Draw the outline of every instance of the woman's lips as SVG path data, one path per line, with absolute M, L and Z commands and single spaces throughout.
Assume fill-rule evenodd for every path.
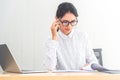
M 70 29 L 65 29 L 66 31 L 70 31 Z

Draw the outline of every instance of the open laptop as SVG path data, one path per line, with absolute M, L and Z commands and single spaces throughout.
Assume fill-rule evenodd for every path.
M 3 70 L 3 71 L 8 72 L 21 73 L 36 73 L 47 72 L 49 72 L 45 70 L 41 71 L 25 70 L 21 70 L 17 64 L 14 58 L 8 48 L 6 44 L 1 44 L 0 47 L 0 63 Z

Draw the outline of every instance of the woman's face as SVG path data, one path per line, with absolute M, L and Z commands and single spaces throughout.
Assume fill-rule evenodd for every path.
M 68 35 L 71 31 L 74 25 L 76 25 L 77 21 L 76 19 L 78 19 L 73 15 L 75 14 L 73 14 L 69 12 L 67 13 L 60 19 L 59 18 L 60 25 L 59 29 L 66 35 Z

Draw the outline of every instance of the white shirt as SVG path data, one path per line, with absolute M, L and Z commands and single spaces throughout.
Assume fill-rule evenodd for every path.
M 90 44 L 87 34 L 76 29 L 73 29 L 69 35 L 67 35 L 63 34 L 59 29 L 58 34 L 58 40 L 56 41 L 51 39 L 51 38 L 47 41 L 46 46 L 47 51 L 46 53 L 46 57 L 45 64 L 47 69 L 54 70 L 80 70 L 81 67 L 82 69 L 87 62 L 89 64 L 88 69 L 91 69 L 90 66 L 92 63 L 98 63 L 98 62 L 94 54 L 93 49 Z

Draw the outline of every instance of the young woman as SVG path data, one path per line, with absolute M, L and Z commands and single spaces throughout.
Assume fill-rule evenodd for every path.
M 47 69 L 52 70 L 74 70 L 87 69 L 91 69 L 90 67 L 92 63 L 98 63 L 96 58 L 93 52 L 93 49 L 89 43 L 89 40 L 87 35 L 85 34 L 87 33 L 80 32 L 80 31 L 76 29 L 72 29 L 77 25 L 78 21 L 78 18 L 77 20 L 78 15 L 77 11 L 73 4 L 68 2 L 62 2 L 58 7 L 56 14 L 56 19 L 52 24 L 51 29 L 52 37 L 47 41 L 46 46 L 47 51 L 46 54 L 46 59 L 45 64 L 47 68 Z

